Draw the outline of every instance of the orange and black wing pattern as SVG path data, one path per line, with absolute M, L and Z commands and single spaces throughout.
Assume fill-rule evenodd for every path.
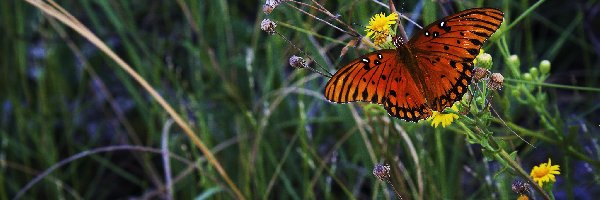
M 411 51 L 402 51 L 413 55 L 399 55 L 399 50 L 380 50 L 365 55 L 353 61 L 339 70 L 328 82 L 325 89 L 325 97 L 332 102 L 341 103 L 360 101 L 382 104 L 390 115 L 402 119 L 415 122 L 428 117 L 432 114 L 432 110 L 441 111 L 450 106 L 461 98 L 467 90 L 472 78 L 473 68 L 473 61 L 478 54 L 484 42 L 499 28 L 503 20 L 503 13 L 499 10 L 491 8 L 476 8 L 463 11 L 436 21 L 414 35 L 405 46 Z M 412 63 L 414 57 L 417 66 L 408 66 L 407 63 Z
M 373 52 L 365 55 L 351 62 L 337 71 L 335 75 L 330 79 L 325 88 L 325 96 L 329 101 L 337 103 L 344 103 L 358 101 L 381 104 L 384 106 L 390 115 L 409 121 L 417 121 L 430 115 L 431 111 L 424 105 L 426 101 L 406 68 L 403 61 L 398 60 L 397 51 L 388 49 Z
M 473 70 L 473 61 L 478 54 L 483 44 L 500 26 L 503 21 L 503 12 L 497 9 L 491 8 L 475 8 L 462 11 L 439 20 L 431 24 L 420 31 L 412 37 L 408 44 L 416 58 L 422 75 L 427 84 L 424 88 L 425 96 L 431 109 L 438 111 L 442 111 L 460 99 L 467 90 L 468 86 L 471 82 Z

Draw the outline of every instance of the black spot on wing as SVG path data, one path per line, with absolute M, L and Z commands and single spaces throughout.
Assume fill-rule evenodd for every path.
M 475 49 L 467 49 L 468 53 L 474 56 L 477 56 L 479 52 L 479 50 Z
M 482 44 L 482 42 L 476 39 L 469 39 L 469 41 L 473 44 L 477 46 L 481 46 Z

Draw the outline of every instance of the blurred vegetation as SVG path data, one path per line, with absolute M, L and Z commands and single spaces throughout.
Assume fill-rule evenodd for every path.
M 506 77 L 503 90 L 487 92 L 475 100 L 472 112 L 447 128 L 434 128 L 426 121 L 411 123 L 390 117 L 383 112 L 370 112 L 371 107 L 361 103 L 342 105 L 329 103 L 321 96 L 327 78 L 305 70 L 295 70 L 288 65 L 290 55 L 303 55 L 294 46 L 304 51 L 331 72 L 372 49 L 352 47 L 340 58 L 340 50 L 353 38 L 283 3 L 267 16 L 262 12 L 263 1 L 186 0 L 151 1 L 64 0 L 56 2 L 86 26 L 147 81 L 191 126 L 198 137 L 210 149 L 246 199 L 395 199 L 392 188 L 372 175 L 373 166 L 380 163 L 391 164 L 391 182 L 404 199 L 515 199 L 518 195 L 511 191 L 511 183 L 522 179 L 482 143 L 473 144 L 470 134 L 481 133 L 497 143 L 492 146 L 506 152 L 526 171 L 550 158 L 562 167 L 552 194 L 558 199 L 592 199 L 600 194 L 598 170 L 600 166 L 599 150 L 600 30 L 600 5 L 597 0 L 549 1 L 396 1 L 397 10 L 425 24 L 448 14 L 472 7 L 495 7 L 505 11 L 504 32 L 487 42 L 484 48 L 494 59 L 492 71 L 501 73 Z M 186 199 L 239 199 L 213 165 L 153 98 L 112 59 L 79 34 L 25 1 L 0 1 L 0 171 L 0 199 L 12 199 L 22 190 L 23 198 L 84 199 L 163 198 Z M 360 32 L 373 14 L 390 11 L 373 1 L 317 1 Z M 270 36 L 259 29 L 264 17 L 276 21 L 278 34 Z M 292 4 L 328 21 L 309 7 Z M 552 64 L 548 72 L 539 64 L 546 59 Z M 415 27 L 403 21 L 408 33 L 414 32 Z M 499 115 L 486 108 L 488 100 Z M 41 180 L 23 191 L 37 176 Z M 514 135 L 512 130 L 523 137 L 531 146 Z

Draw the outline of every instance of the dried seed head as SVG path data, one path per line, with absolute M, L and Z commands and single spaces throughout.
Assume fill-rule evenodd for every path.
M 269 14 L 281 3 L 281 0 L 267 0 L 265 4 L 263 6 L 263 12 L 268 15 Z
M 270 35 L 273 35 L 275 32 L 275 27 L 277 26 L 275 22 L 274 22 L 269 19 L 263 19 L 261 23 L 261 30 L 265 31 L 266 32 Z
M 491 75 L 490 80 L 487 85 L 488 88 L 492 90 L 499 90 L 502 88 L 503 84 L 504 77 L 499 73 L 494 73 L 492 74 Z
M 301 57 L 294 55 L 290 57 L 289 60 L 290 65 L 295 68 L 305 68 L 306 66 L 306 61 Z
M 512 191 L 518 194 L 529 194 L 530 192 L 529 184 L 526 183 L 521 181 L 515 181 L 512 185 Z
M 488 70 L 484 68 L 478 67 L 477 66 L 474 70 L 473 82 L 477 83 L 478 82 L 481 80 L 488 78 L 491 72 Z
M 269 14 L 274 10 L 274 7 L 268 4 L 264 4 L 266 5 L 263 5 L 263 12 L 268 15 Z
M 389 164 L 377 164 L 373 169 L 373 175 L 377 177 L 379 180 L 384 181 L 390 178 L 390 172 L 391 168 Z

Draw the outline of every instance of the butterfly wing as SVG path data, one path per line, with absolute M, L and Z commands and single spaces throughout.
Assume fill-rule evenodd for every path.
M 483 44 L 500 26 L 503 20 L 503 12 L 497 9 L 491 8 L 475 8 L 462 11 L 439 20 L 426 27 L 417 33 L 409 40 L 408 45 L 415 56 L 422 75 L 427 84 L 424 87 L 425 97 L 428 101 L 428 105 L 434 110 L 441 111 L 450 106 L 461 98 L 463 94 L 467 92 L 467 87 L 471 82 L 473 70 L 473 62 Z
M 430 109 L 425 105 L 426 101 L 409 73 L 403 61 L 398 60 L 397 51 L 388 49 L 373 52 L 365 55 L 351 62 L 342 68 L 330 79 L 325 88 L 325 97 L 330 101 L 337 103 L 344 103 L 358 101 L 383 104 L 390 115 L 409 121 L 417 121 L 425 118 L 431 114 Z
M 384 106 L 390 115 L 408 121 L 416 122 L 422 119 L 425 119 L 432 114 L 431 109 L 427 106 L 425 97 L 419 88 L 414 79 L 405 65 L 401 62 L 391 73 L 390 80 L 387 92 L 388 95 L 384 102 Z

